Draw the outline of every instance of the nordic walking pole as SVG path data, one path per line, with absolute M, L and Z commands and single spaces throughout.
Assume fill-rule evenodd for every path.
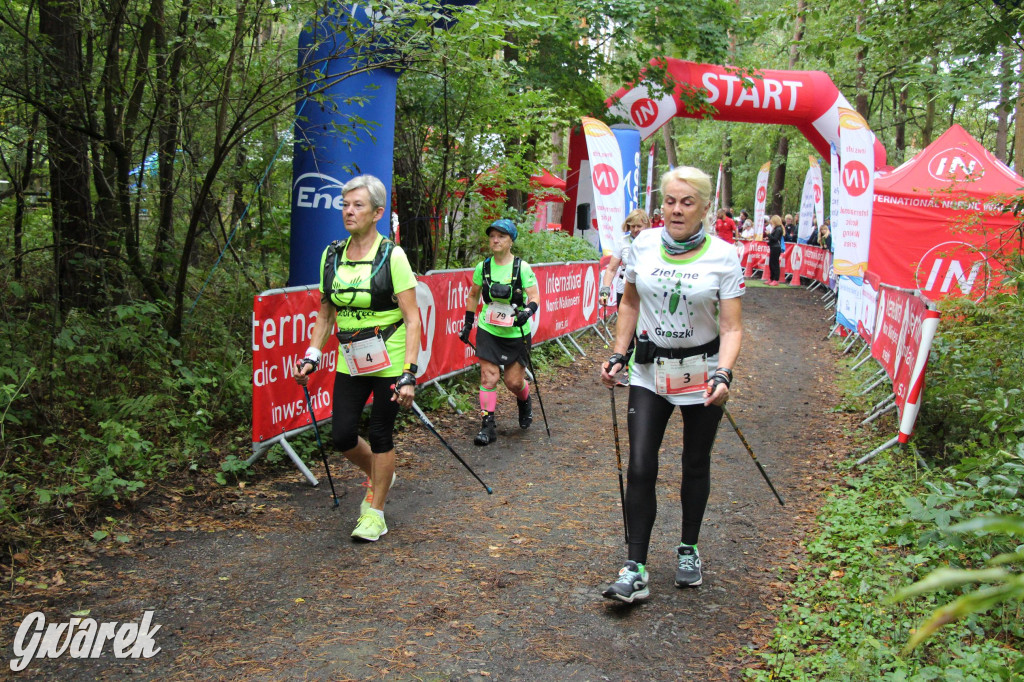
M 413 410 L 430 432 L 438 438 L 441 442 L 455 457 L 484 487 L 488 494 L 493 494 L 493 489 L 487 485 L 437 431 L 416 403 L 413 401 L 411 406 Z
M 725 415 L 755 463 L 771 490 L 781 505 L 784 506 L 783 500 L 776 490 L 764 468 L 762 466 L 748 442 L 740 430 L 736 422 L 729 411 L 723 406 L 723 411 Z
M 541 410 L 548 438 L 550 441 L 551 436 L 547 420 L 539 387 L 539 382 L 535 371 L 532 364 L 532 354 L 530 346 L 526 342 L 522 326 L 519 329 L 526 350 L 528 366 L 534 381 L 534 388 L 536 389 L 538 400 Z
M 324 450 L 318 425 L 312 405 L 310 396 L 307 385 L 303 385 L 303 389 L 310 417 L 312 421 L 319 449 L 325 469 L 330 485 L 335 508 L 339 507 L 339 502 L 332 479 L 326 454 Z
M 624 496 L 624 484 L 623 480 L 619 434 L 617 419 L 617 413 L 615 397 L 615 392 L 614 387 L 610 390 L 612 421 L 616 459 L 618 472 L 618 478 L 623 519 L 625 541 L 627 545 L 629 544 L 628 535 L 628 526 Z

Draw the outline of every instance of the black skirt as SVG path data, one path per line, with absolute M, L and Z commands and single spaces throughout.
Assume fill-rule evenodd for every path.
M 525 367 L 528 363 L 528 354 L 532 341 L 532 334 L 527 334 L 522 338 L 515 337 L 511 338 L 498 337 L 478 327 L 476 337 L 477 355 L 480 359 L 485 360 L 497 365 L 507 366 L 511 363 L 516 362 Z

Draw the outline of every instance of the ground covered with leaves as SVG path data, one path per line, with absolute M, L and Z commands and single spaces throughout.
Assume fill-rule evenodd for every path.
M 651 542 L 651 600 L 635 606 L 609 602 L 599 595 L 625 559 L 609 392 L 598 383 L 599 365 L 609 352 L 594 332 L 579 337 L 587 355 L 541 375 L 539 389 L 552 435 L 548 439 L 537 403 L 534 427 L 523 433 L 515 423 L 515 399 L 500 392 L 497 442 L 485 448 L 473 447 L 478 417 L 441 408 L 429 416 L 439 431 L 495 491 L 490 496 L 426 429 L 413 423 L 398 435 L 399 470 L 386 510 L 389 533 L 376 543 L 355 545 L 349 538 L 363 493 L 356 470 L 334 456 L 331 463 L 341 507 L 333 509 L 328 486 L 310 487 L 289 463 L 257 463 L 242 484 L 183 492 L 172 488 L 154 491 L 132 508 L 113 513 L 95 534 L 74 535 L 17 553 L 8 568 L 0 620 L 8 660 L 18 622 L 35 610 L 56 623 L 84 613 L 98 621 L 139 621 L 146 610 L 155 610 L 157 656 L 134 660 L 60 658 L 33 662 L 23 674 L 38 679 L 101 678 L 133 674 L 149 679 L 239 679 L 598 680 L 741 679 L 745 669 L 764 665 L 753 653 L 766 646 L 793 579 L 806 567 L 802 544 L 837 473 L 836 464 L 850 455 L 853 416 L 837 412 L 836 357 L 819 294 L 798 288 L 749 286 L 744 302 L 745 337 L 729 408 L 784 500 L 780 507 L 729 422 L 723 421 L 713 453 L 712 490 L 700 541 L 705 584 L 684 591 L 673 586 L 675 544 L 679 541 L 682 420 L 674 417 L 665 436 L 658 486 L 659 512 Z M 616 392 L 623 461 L 628 453 L 625 388 Z

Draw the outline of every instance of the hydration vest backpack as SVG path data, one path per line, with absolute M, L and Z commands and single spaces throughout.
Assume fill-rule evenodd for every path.
M 370 309 L 376 312 L 390 311 L 398 308 L 397 297 L 394 292 L 391 275 L 390 257 L 395 244 L 390 239 L 382 239 L 377 251 L 372 261 L 346 261 L 354 265 L 371 264 L 370 287 L 352 287 L 336 288 L 335 277 L 337 270 L 339 257 L 344 253 L 348 240 L 341 241 L 333 241 L 328 247 L 324 264 L 323 281 L 329 297 L 337 294 L 369 292 L 371 300 Z
M 514 256 L 511 282 L 512 288 L 510 302 L 518 308 L 524 306 L 524 295 L 520 271 L 521 267 L 521 259 Z M 483 262 L 482 272 L 483 286 L 481 290 L 485 302 L 490 304 L 492 300 L 491 293 L 492 280 L 491 275 L 491 257 L 489 257 Z

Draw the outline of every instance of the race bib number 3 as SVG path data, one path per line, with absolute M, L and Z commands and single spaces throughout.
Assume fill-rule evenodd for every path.
M 682 359 L 656 358 L 655 363 L 655 384 L 657 393 L 661 395 L 676 395 L 706 391 L 708 376 L 708 366 L 705 354 Z
M 391 364 L 382 335 L 378 335 L 371 338 L 341 345 L 342 354 L 350 375 L 356 375 L 366 374 L 389 368 Z
M 502 327 L 512 327 L 515 320 L 515 312 L 511 304 L 493 302 L 488 305 L 487 315 L 484 320 L 489 324 Z

